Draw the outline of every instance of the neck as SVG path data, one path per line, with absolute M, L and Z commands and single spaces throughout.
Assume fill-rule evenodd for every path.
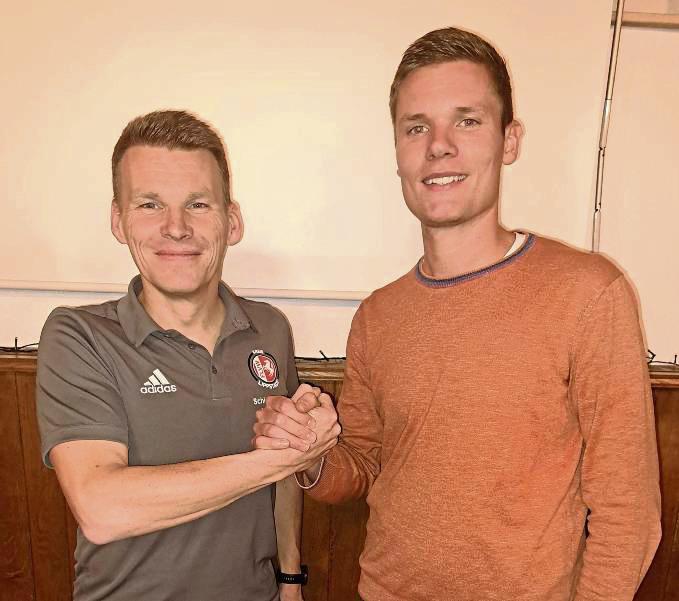
M 514 240 L 514 233 L 503 228 L 496 220 L 480 228 L 478 224 L 462 224 L 444 228 L 432 228 L 423 226 L 424 257 L 422 266 L 425 273 L 436 279 L 446 279 L 473 272 L 498 262 L 510 248 Z
M 226 310 L 218 292 L 218 282 L 211 283 L 207 288 L 186 296 L 175 296 L 169 295 L 155 288 L 150 282 L 143 280 L 143 288 L 139 296 L 139 301 L 153 320 L 164 330 L 176 330 L 188 338 L 202 345 L 212 354 L 225 316 Z

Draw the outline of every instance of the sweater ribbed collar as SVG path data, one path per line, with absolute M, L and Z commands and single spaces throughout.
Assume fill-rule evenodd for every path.
M 447 288 L 463 282 L 469 281 L 483 276 L 505 267 L 509 265 L 524 255 L 533 245 L 535 241 L 535 235 L 529 234 L 522 247 L 516 252 L 502 259 L 496 263 L 478 270 L 450 278 L 442 279 L 431 278 L 423 273 L 421 269 L 421 261 L 419 261 L 415 267 L 415 275 L 418 281 L 427 287 L 438 288 Z

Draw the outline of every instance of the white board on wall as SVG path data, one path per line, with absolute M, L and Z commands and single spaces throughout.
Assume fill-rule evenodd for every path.
M 422 0 L 416 3 L 347 0 L 341 3 L 319 3 L 306 0 L 262 4 L 205 0 L 190 4 L 155 0 L 137 2 L 73 0 L 67 3 L 35 2 L 17 3 L 0 18 L 0 64 L 5 82 L 0 108 L 6 117 L 0 141 L 1 188 L 0 278 L 3 286 L 42 288 L 46 282 L 82 283 L 84 289 L 99 290 L 102 283 L 123 284 L 136 272 L 127 252 L 108 232 L 111 150 L 128 119 L 158 108 L 188 108 L 215 125 L 226 141 L 233 177 L 234 197 L 241 203 L 246 223 L 246 238 L 227 258 L 224 278 L 235 288 L 346 291 L 369 291 L 397 277 L 413 265 L 422 252 L 418 225 L 403 205 L 396 169 L 387 100 L 390 82 L 403 50 L 418 36 L 439 26 L 456 25 L 475 30 L 494 42 L 508 59 L 516 92 L 516 112 L 528 129 L 520 161 L 506 172 L 503 184 L 503 217 L 506 225 L 536 230 L 584 247 L 588 244 L 598 130 L 609 48 L 610 0 L 580 0 L 564 3 L 490 1 L 466 2 Z

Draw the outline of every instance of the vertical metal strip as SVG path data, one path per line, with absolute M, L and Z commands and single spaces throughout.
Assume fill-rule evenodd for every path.
M 617 63 L 625 0 L 617 0 L 616 15 L 608 73 L 605 102 L 603 110 L 599 142 L 593 222 L 592 237 L 592 251 L 598 252 L 600 244 L 603 182 L 605 155 L 611 110 L 613 92 Z

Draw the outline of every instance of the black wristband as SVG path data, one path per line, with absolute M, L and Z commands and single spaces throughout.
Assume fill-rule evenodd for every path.
M 278 568 L 276 571 L 276 577 L 277 583 L 284 584 L 300 584 L 303 586 L 307 584 L 308 580 L 308 569 L 306 565 L 301 565 L 301 573 L 292 574 L 281 572 Z

